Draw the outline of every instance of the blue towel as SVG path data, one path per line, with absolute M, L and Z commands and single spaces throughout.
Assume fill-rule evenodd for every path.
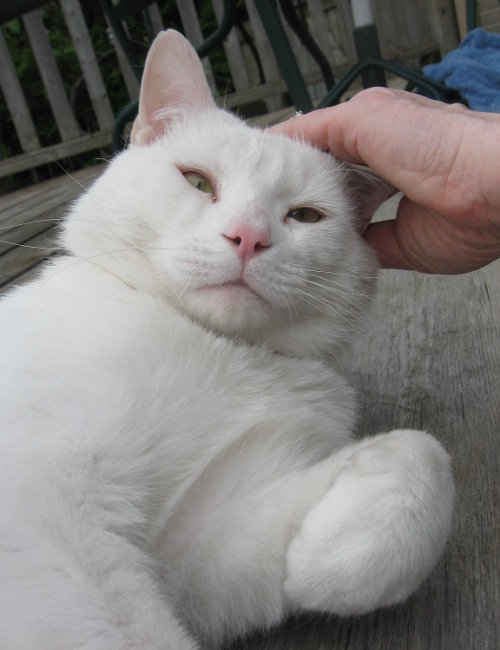
M 480 111 L 495 112 L 500 112 L 500 33 L 491 33 L 477 27 L 466 35 L 459 48 L 447 54 L 440 63 L 425 66 L 423 70 L 425 75 L 430 78 L 458 91 L 468 102 L 470 108 Z

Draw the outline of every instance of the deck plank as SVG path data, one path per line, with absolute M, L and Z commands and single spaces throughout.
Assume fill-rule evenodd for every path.
M 57 227 L 52 227 L 27 240 L 26 244 L 20 244 L 10 249 L 0 256 L 0 289 L 8 286 L 13 282 L 19 283 L 24 275 L 30 272 L 51 257 L 58 253 L 59 249 L 57 241 Z
M 68 211 L 70 203 L 80 195 L 103 170 L 103 165 L 81 170 L 73 174 L 57 178 L 0 197 L 0 288 L 5 288 L 13 281 L 19 282 L 24 273 L 28 273 L 47 258 L 53 256 L 58 250 L 57 239 L 59 222 Z
M 2 226 L 8 224 L 10 220 L 34 208 L 36 212 L 42 210 L 46 212 L 54 205 L 66 204 L 78 195 L 102 172 L 102 165 L 95 165 L 61 177 L 57 177 L 8 194 L 0 196 L 0 222 Z

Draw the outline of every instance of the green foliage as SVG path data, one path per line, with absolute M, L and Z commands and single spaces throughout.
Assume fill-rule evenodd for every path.
M 15 18 L 2 27 L 3 32 L 42 147 L 61 141 L 23 21 Z M 82 131 L 90 133 L 98 130 L 98 125 L 82 75 L 81 69 L 59 3 L 53 0 L 43 6 L 43 18 L 53 53 L 75 116 Z M 107 25 L 98 0 L 82 0 L 81 5 L 91 40 L 107 92 L 115 115 L 130 101 L 114 48 L 110 41 Z M 0 93 L 0 157 L 5 158 L 23 153 L 4 99 Z M 129 20 L 130 37 L 140 60 L 144 60 L 150 41 L 150 35 L 141 13 Z M 229 67 L 222 46 L 209 56 L 217 85 L 222 94 L 233 90 L 230 80 Z M 210 0 L 196 0 L 196 6 L 203 35 L 207 36 L 218 26 Z M 183 31 L 175 0 L 163 0 L 158 3 L 164 25 Z M 25 172 L 0 181 L 0 194 L 32 182 L 32 172 Z M 73 170 L 92 163 L 95 158 L 95 151 L 62 162 L 65 169 Z M 62 172 L 58 163 L 36 168 L 36 178 L 41 180 Z

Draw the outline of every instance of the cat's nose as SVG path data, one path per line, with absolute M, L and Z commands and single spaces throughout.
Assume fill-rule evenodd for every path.
M 247 261 L 270 246 L 270 234 L 266 229 L 253 227 L 247 224 L 242 223 L 238 224 L 233 224 L 222 236 L 230 242 L 237 250 L 237 252 L 242 261 Z

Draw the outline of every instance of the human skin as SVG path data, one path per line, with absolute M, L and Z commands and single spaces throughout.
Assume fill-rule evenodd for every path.
M 383 267 L 417 270 L 422 272 L 447 274 L 464 273 L 482 267 L 500 257 L 500 114 L 473 112 L 459 104 L 449 105 L 403 91 L 384 88 L 372 88 L 361 92 L 349 101 L 334 107 L 318 110 L 273 127 L 271 131 L 301 138 L 350 162 L 365 164 L 403 193 L 395 219 L 370 224 L 364 235 L 377 254 Z

